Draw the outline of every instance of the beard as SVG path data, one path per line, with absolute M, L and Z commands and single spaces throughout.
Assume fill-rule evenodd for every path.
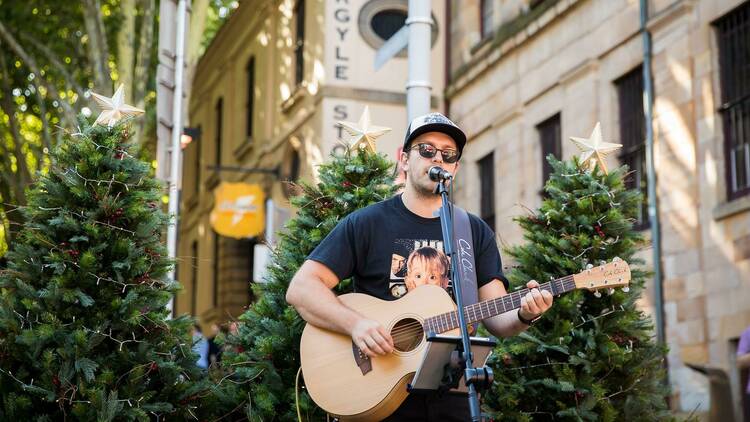
M 436 196 L 434 192 L 436 182 L 431 181 L 426 174 L 415 174 L 410 172 L 408 175 L 414 191 L 417 196 L 423 198 L 432 198 Z
M 435 182 L 429 182 L 433 186 L 424 185 L 426 184 L 416 183 L 414 186 L 414 190 L 418 197 L 430 198 L 435 196 L 434 190 L 435 186 Z

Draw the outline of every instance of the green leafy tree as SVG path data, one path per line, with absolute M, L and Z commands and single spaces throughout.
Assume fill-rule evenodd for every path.
M 155 123 L 154 115 L 157 54 L 156 33 L 158 6 L 157 0 L 86 0 L 71 2 L 48 0 L 15 1 L 0 0 L 0 220 L 5 227 L 0 230 L 0 255 L 5 247 L 1 243 L 11 243 L 24 222 L 14 207 L 26 205 L 24 190 L 37 173 L 49 166 L 49 155 L 65 131 L 58 128 L 74 130 L 77 124 L 76 110 L 96 109 L 89 90 L 106 95 L 112 95 L 113 83 L 126 85 L 126 102 L 146 110 L 149 117 L 136 121 L 131 136 L 147 147 L 144 151 L 152 149 Z
M 545 187 L 546 197 L 539 209 L 517 219 L 524 231 L 526 245 L 509 248 L 507 252 L 517 261 L 518 267 L 510 272 L 511 288 L 522 285 L 530 279 L 542 281 L 580 272 L 588 264 L 598 265 L 618 257 L 631 263 L 632 279 L 628 292 L 620 290 L 600 298 L 586 291 L 576 291 L 557 298 L 553 306 L 538 323 L 521 335 L 502 340 L 494 354 L 495 382 L 490 393 L 485 396 L 485 405 L 498 420 L 521 421 L 565 420 L 578 421 L 659 420 L 668 418 L 666 403 L 667 389 L 663 383 L 665 348 L 655 345 L 651 320 L 635 305 L 643 290 L 648 273 L 634 265 L 643 263 L 634 257 L 638 249 L 644 245 L 643 237 L 633 229 L 633 222 L 641 203 L 640 192 L 626 189 L 623 178 L 627 176 L 625 166 L 604 175 L 597 166 L 593 171 L 582 170 L 577 159 L 561 162 L 551 156 L 547 158 L 554 170 Z
M 234 371 L 232 387 L 237 386 L 235 394 L 244 405 L 246 416 L 253 421 L 297 420 L 296 393 L 300 392 L 299 403 L 300 412 L 306 420 L 324 419 L 323 413 L 300 387 L 302 380 L 298 380 L 299 360 L 299 342 L 304 323 L 294 308 L 285 303 L 285 294 L 290 281 L 307 256 L 344 216 L 358 209 L 390 197 L 396 193 L 398 186 L 394 184 L 393 164 L 386 156 L 364 151 L 357 153 L 346 152 L 343 156 L 334 156 L 332 162 L 320 166 L 318 185 L 302 184 L 302 194 L 291 200 L 298 211 L 279 238 L 280 242 L 275 250 L 266 283 L 254 285 L 258 300 L 240 317 L 238 334 L 227 339 L 230 350 L 224 355 L 223 364 Z M 350 292 L 350 283 L 348 279 L 337 286 L 337 293 Z
M 134 158 L 129 128 L 121 123 L 113 128 L 90 125 L 81 118 L 78 133 L 68 134 L 53 154 L 51 167 L 28 192 L 29 205 L 22 209 L 27 222 L 23 231 L 8 253 L 8 267 L 0 273 L 0 420 L 98 420 L 102 421 L 163 419 L 185 420 L 206 410 L 196 406 L 198 398 L 211 392 L 203 383 L 192 352 L 191 321 L 187 318 L 169 319 L 166 304 L 179 286 L 165 277 L 172 264 L 167 258 L 162 238 L 168 219 L 160 207 L 161 184 L 149 176 L 149 164 Z

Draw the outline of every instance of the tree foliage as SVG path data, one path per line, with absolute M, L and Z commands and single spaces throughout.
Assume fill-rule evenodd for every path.
M 542 281 L 580 272 L 588 264 L 598 265 L 618 257 L 631 264 L 632 278 L 628 293 L 620 290 L 599 298 L 586 291 L 575 291 L 555 299 L 554 305 L 537 324 L 521 335 L 502 340 L 494 354 L 495 383 L 490 393 L 485 396 L 486 405 L 497 420 L 520 421 L 568 420 L 574 421 L 659 420 L 668 418 L 666 403 L 668 390 L 663 383 L 665 348 L 654 344 L 652 321 L 636 306 L 648 277 L 635 253 L 645 243 L 640 233 L 633 230 L 633 222 L 641 203 L 640 192 L 626 189 L 623 180 L 628 170 L 623 166 L 606 175 L 597 168 L 591 172 L 581 169 L 577 160 L 560 162 L 550 155 L 548 159 L 554 170 L 545 187 L 546 197 L 539 209 L 516 219 L 524 231 L 525 244 L 509 248 L 508 252 L 519 264 L 509 275 L 512 286 L 519 286 L 531 279 Z
M 385 156 L 364 151 L 356 154 L 347 153 L 320 167 L 320 182 L 315 185 L 303 184 L 301 195 L 294 198 L 293 203 L 298 210 L 297 215 L 288 223 L 274 254 L 266 282 L 255 286 L 258 299 L 240 318 L 239 333 L 227 340 L 231 348 L 224 358 L 224 364 L 234 369 L 234 376 L 240 386 L 235 392 L 238 401 L 243 401 L 247 418 L 254 421 L 297 420 L 296 395 L 300 393 L 300 411 L 306 420 L 323 419 L 323 415 L 297 382 L 299 367 L 299 341 L 304 323 L 294 308 L 286 303 L 285 294 L 290 280 L 309 254 L 343 217 L 356 210 L 393 196 L 398 188 L 393 179 L 393 164 Z M 349 292 L 350 281 L 344 281 L 337 286 L 337 293 Z
M 20 214 L 13 211 L 16 205 L 25 205 L 26 199 L 24 191 L 39 171 L 45 171 L 50 162 L 49 154 L 66 130 L 76 130 L 78 110 L 97 114 L 90 91 L 111 96 L 114 82 L 133 82 L 125 88 L 128 102 L 148 111 L 151 118 L 138 121 L 132 136 L 141 142 L 143 133 L 152 133 L 156 55 L 156 0 L 85 0 L 78 2 L 63 2 L 47 0 L 18 1 L 0 0 L 0 176 L 0 214 L 5 226 L 3 231 L 10 240 L 22 223 Z
M 162 186 L 149 175 L 150 166 L 134 157 L 134 147 L 128 127 L 91 127 L 83 119 L 79 122 L 80 132 L 68 135 L 56 148 L 50 169 L 29 191 L 29 204 L 23 208 L 27 224 L 8 254 L 8 267 L 0 273 L 0 420 L 148 420 L 152 418 L 183 420 L 211 411 L 211 399 L 198 408 L 198 400 L 213 393 L 195 364 L 190 333 L 192 322 L 186 317 L 169 320 L 166 305 L 179 286 L 165 277 L 172 265 L 161 239 L 168 220 L 159 205 Z

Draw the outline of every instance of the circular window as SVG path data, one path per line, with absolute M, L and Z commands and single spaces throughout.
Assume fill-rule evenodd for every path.
M 386 40 L 390 39 L 397 31 L 403 27 L 408 15 L 404 10 L 389 9 L 377 13 L 371 18 L 370 23 L 371 28 L 381 39 Z
M 366 43 L 376 50 L 382 47 L 387 40 L 389 39 L 405 25 L 408 15 L 408 0 L 371 0 L 361 8 L 358 19 L 358 25 L 360 33 Z M 432 30 L 431 43 L 434 47 L 438 33 L 438 29 L 437 22 L 434 15 L 432 15 Z M 404 48 L 395 57 L 407 57 L 407 49 Z

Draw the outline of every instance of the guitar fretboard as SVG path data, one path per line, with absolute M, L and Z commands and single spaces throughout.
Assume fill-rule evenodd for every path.
M 486 301 L 475 303 L 464 308 L 466 322 L 471 324 L 521 307 L 521 298 L 530 291 L 527 287 L 504 296 Z M 424 325 L 425 331 L 438 334 L 455 329 L 459 327 L 458 315 L 457 310 L 432 317 L 426 319 Z M 577 288 L 576 287 L 572 274 L 540 285 L 538 289 L 549 291 L 554 297 L 573 290 Z

